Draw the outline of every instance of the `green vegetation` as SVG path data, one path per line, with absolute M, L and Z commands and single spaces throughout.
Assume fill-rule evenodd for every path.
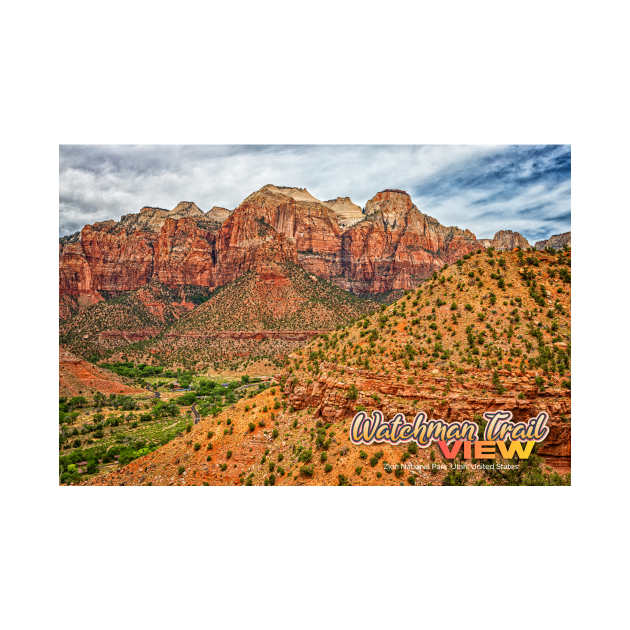
M 102 363 L 101 366 L 112 371 L 121 376 L 132 378 L 141 378 L 160 375 L 166 377 L 175 377 L 177 374 L 166 372 L 163 367 L 140 364 L 137 365 L 131 362 L 119 362 L 117 363 Z
M 190 370 L 168 371 L 161 367 L 123 362 L 109 365 L 115 372 L 141 382 L 148 374 L 176 377 L 180 386 L 187 382 L 192 389 L 173 399 L 152 398 L 149 391 L 146 396 L 133 396 L 114 394 L 107 396 L 97 391 L 91 400 L 86 396 L 62 397 L 59 402 L 59 473 L 61 484 L 74 484 L 100 472 L 128 464 L 132 460 L 147 454 L 178 436 L 190 432 L 193 426 L 189 411 L 184 409 L 194 404 L 201 416 L 216 415 L 242 398 L 269 387 L 269 383 L 245 376 L 239 380 L 222 383 L 198 377 Z M 164 392 L 171 391 L 170 384 L 166 383 L 159 388 Z M 196 443 L 193 449 L 200 450 L 202 444 Z M 208 443 L 208 451 L 213 447 Z
M 570 485 L 571 481 L 570 474 L 566 475 L 562 475 L 543 465 L 543 460 L 534 451 L 528 459 L 520 460 L 516 458 L 513 460 L 505 460 L 510 463 L 519 465 L 515 468 L 496 468 L 492 470 L 486 470 L 485 474 L 489 482 L 493 485 L 516 486 L 547 486 Z
M 119 349 L 144 349 L 152 340 L 150 338 L 130 345 L 123 337 L 101 339 L 99 333 L 104 330 L 136 331 L 159 330 L 175 321 L 179 316 L 178 309 L 172 305 L 181 300 L 181 292 L 154 282 L 140 290 L 116 294 L 102 291 L 105 300 L 84 308 L 60 325 L 60 342 L 72 352 L 93 362 L 104 359 Z M 151 300 L 163 304 L 163 311 L 158 315 L 145 305 L 147 294 L 151 295 Z M 202 287 L 184 287 L 184 292 L 189 295 L 210 294 L 209 289 Z

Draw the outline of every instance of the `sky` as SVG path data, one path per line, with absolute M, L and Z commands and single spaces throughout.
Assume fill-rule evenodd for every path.
M 361 207 L 378 192 L 388 187 L 407 191 L 420 211 L 436 218 L 444 225 L 454 225 L 472 230 L 478 238 L 491 238 L 500 228 L 521 232 L 531 243 L 570 230 L 570 192 L 571 150 L 569 145 L 172 145 L 60 145 L 60 235 L 70 234 L 93 222 L 120 217 L 146 206 L 171 209 L 180 201 L 194 201 L 204 212 L 215 205 L 233 209 L 248 195 L 267 184 L 305 188 L 320 201 L 347 195 Z

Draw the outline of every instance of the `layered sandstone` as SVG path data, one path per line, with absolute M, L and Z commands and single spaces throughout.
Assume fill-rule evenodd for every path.
M 366 218 L 343 233 L 342 240 L 343 275 L 339 283 L 342 287 L 357 293 L 375 293 L 411 288 L 446 264 L 453 262 L 462 256 L 481 247 L 472 232 L 454 227 L 443 227 L 436 219 L 420 212 L 405 191 L 387 190 L 379 193 L 366 204 L 365 212 Z
M 535 249 L 539 250 L 543 250 L 549 248 L 557 249 L 561 249 L 566 246 L 571 247 L 571 231 L 564 233 L 552 236 L 548 239 L 536 242 Z
M 290 381 L 287 390 L 289 404 L 296 409 L 315 409 L 316 415 L 329 422 L 350 418 L 359 403 L 367 408 L 373 404 L 373 395 L 382 400 L 380 409 L 388 419 L 400 412 L 410 419 L 418 412 L 417 401 L 422 401 L 423 409 L 436 418 L 444 419 L 450 422 L 467 420 L 491 410 L 509 410 L 515 420 L 524 422 L 544 411 L 549 415 L 550 434 L 537 450 L 559 471 L 568 472 L 570 468 L 571 423 L 564 419 L 571 416 L 571 394 L 559 387 L 542 390 L 536 386 L 534 371 L 515 375 L 506 370 L 497 372 L 507 390 L 504 394 L 494 393 L 490 374 L 481 370 L 467 372 L 468 380 L 464 386 L 446 375 L 425 375 L 420 386 L 394 382 L 390 376 L 384 376 L 365 370 L 346 368 L 343 378 L 323 376 L 313 381 Z M 351 384 L 364 393 L 356 400 L 349 399 L 348 394 Z M 334 374 L 335 365 L 323 364 L 322 369 L 329 374 Z M 450 381 L 448 394 L 443 392 Z
M 268 184 L 261 189 L 260 192 L 268 192 L 290 197 L 296 201 L 303 201 L 320 203 L 320 201 L 311 194 L 306 188 L 302 188 L 279 186 Z
M 343 230 L 361 221 L 364 217 L 361 207 L 353 203 L 349 197 L 336 197 L 338 198 L 325 201 L 322 203 L 330 208 L 336 214 L 339 225 Z
M 509 251 L 517 248 L 524 249 L 529 249 L 531 244 L 518 232 L 510 230 L 501 230 L 495 233 L 493 239 L 479 239 L 483 246 L 487 248 L 491 247 L 499 251 Z
M 205 214 L 206 217 L 221 224 L 230 216 L 230 210 L 219 206 L 215 206 Z
M 366 204 L 365 215 L 346 197 L 322 203 L 304 189 L 268 185 L 249 196 L 221 222 L 224 213 L 215 208 L 205 215 L 193 202 L 180 202 L 173 210 L 145 207 L 138 214 L 126 215 L 119 222 L 107 221 L 85 226 L 78 235 L 60 241 L 60 316 L 66 317 L 77 308 L 98 302 L 105 297 L 136 290 L 154 280 L 174 289 L 192 285 L 215 289 L 270 260 L 295 262 L 311 273 L 358 294 L 372 294 L 410 288 L 444 265 L 481 246 L 470 231 L 441 225 L 437 220 L 420 212 L 405 192 L 388 190 L 379 193 Z

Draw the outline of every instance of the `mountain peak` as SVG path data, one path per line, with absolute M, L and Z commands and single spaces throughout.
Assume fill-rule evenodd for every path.
M 140 209 L 140 214 L 153 214 L 161 212 L 169 212 L 169 211 L 163 208 L 150 206 L 145 206 Z M 127 216 L 133 216 L 133 214 L 129 214 L 131 215 L 124 215 Z
M 503 251 L 508 250 L 512 250 L 517 248 L 526 249 L 530 248 L 529 242 L 518 232 L 506 229 L 497 231 L 492 239 L 479 239 L 482 244 L 485 248 L 493 247 L 495 249 Z
M 539 250 L 543 250 L 547 248 L 560 249 L 564 248 L 566 246 L 571 247 L 571 231 L 561 234 L 553 235 L 548 239 L 536 242 L 535 249 Z
M 343 229 L 350 227 L 364 218 L 362 209 L 357 205 L 353 203 L 350 197 L 345 196 L 325 201 L 322 203 L 333 211 L 337 217 L 339 225 Z
M 186 201 L 180 201 L 170 212 L 170 218 L 178 218 L 194 216 L 202 216 L 203 212 L 199 208 L 194 202 Z
M 322 203 L 318 199 L 313 196 L 306 188 L 279 186 L 271 184 L 267 184 L 258 191 L 259 193 L 268 192 L 275 194 L 279 194 L 291 198 L 296 201 L 304 201 Z
M 400 224 L 400 220 L 405 216 L 413 209 L 417 209 L 408 193 L 404 191 L 396 189 L 387 189 L 377 193 L 372 199 L 367 202 L 365 209 L 365 214 L 374 218 L 382 219 L 384 224 L 390 226 Z
M 222 223 L 231 215 L 231 211 L 223 207 L 218 206 L 214 206 L 204 215 L 208 218 L 218 222 Z

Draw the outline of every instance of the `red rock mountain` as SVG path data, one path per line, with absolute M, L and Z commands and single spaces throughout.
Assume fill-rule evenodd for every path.
M 356 293 L 376 293 L 412 288 L 436 270 L 470 252 L 482 248 L 474 234 L 468 230 L 443 226 L 435 219 L 420 212 L 412 202 L 408 194 L 399 190 L 384 190 L 367 202 L 365 210 L 366 218 L 343 233 L 340 260 L 343 264 L 341 278 L 335 280 L 340 286 Z
M 496 233 L 492 239 L 480 239 L 480 242 L 487 248 L 492 247 L 497 250 L 504 251 L 512 250 L 517 248 L 528 249 L 531 247 L 529 243 L 519 232 L 515 232 L 511 230 L 501 230 Z
M 230 210 L 218 206 L 214 206 L 211 210 L 206 213 L 206 217 L 219 223 L 223 223 L 230 215 Z
M 267 185 L 249 196 L 232 213 L 216 208 L 205 214 L 192 202 L 180 202 L 173 210 L 145 207 L 139 213 L 126 215 L 118 222 L 111 220 L 85 226 L 79 234 L 60 239 L 60 317 L 65 318 L 82 306 L 144 287 L 153 280 L 174 289 L 190 286 L 217 288 L 270 261 L 297 263 L 309 272 L 357 294 L 373 294 L 411 288 L 435 270 L 482 246 L 471 231 L 442 225 L 435 219 L 420 212 L 406 192 L 398 190 L 384 190 L 368 201 L 359 222 L 356 207 L 347 197 L 322 203 L 304 189 Z
M 337 216 L 339 225 L 343 230 L 362 220 L 364 217 L 362 209 L 358 205 L 354 204 L 349 197 L 337 197 L 339 198 L 329 200 L 322 203 L 333 210 Z
M 560 249 L 566 246 L 571 247 L 571 232 L 568 232 L 552 236 L 548 239 L 536 242 L 535 249 L 539 250 L 543 250 L 547 248 Z

